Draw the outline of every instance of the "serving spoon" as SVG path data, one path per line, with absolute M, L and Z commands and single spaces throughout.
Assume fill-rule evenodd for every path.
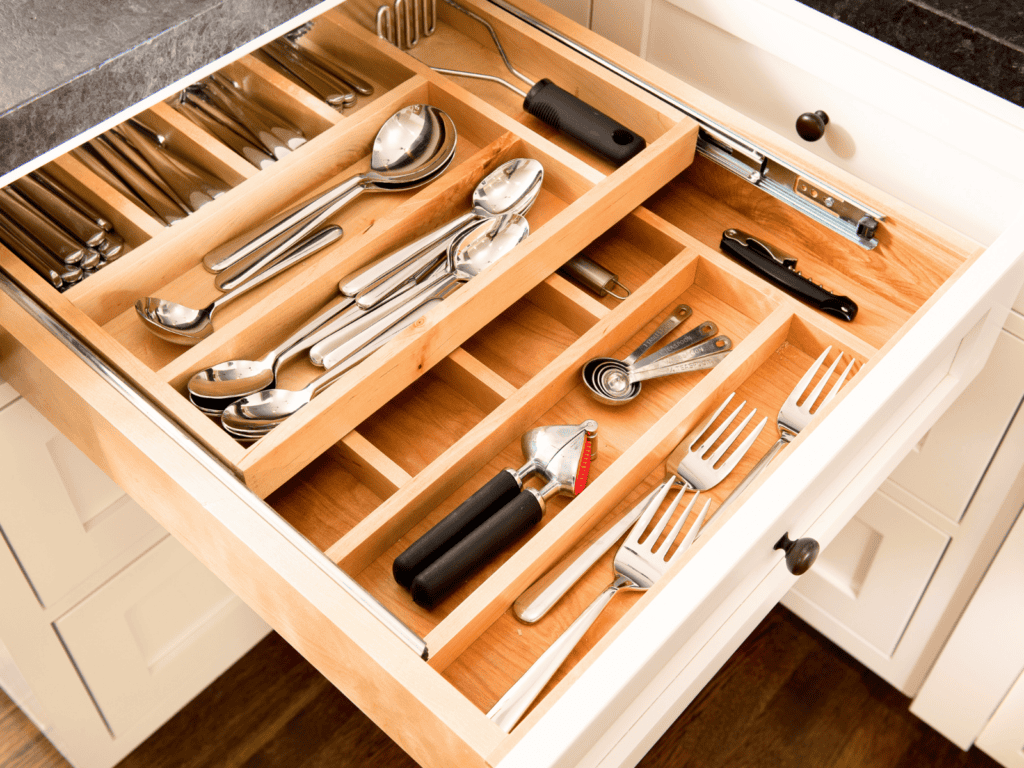
M 429 105 L 417 104 L 402 108 L 385 121 L 374 139 L 369 171 L 352 176 L 325 192 L 291 210 L 240 247 L 233 241 L 208 253 L 202 260 L 206 269 L 217 274 L 256 253 L 287 232 L 287 239 L 275 248 L 286 248 L 364 192 L 404 191 L 429 183 L 447 168 L 454 156 L 457 134 L 454 124 L 442 110 Z
M 535 159 L 517 158 L 506 162 L 485 176 L 474 189 L 471 210 L 449 222 L 408 246 L 392 254 L 340 286 L 342 294 L 357 297 L 358 306 L 370 309 L 400 286 L 420 273 L 446 252 L 451 239 L 461 231 L 482 220 L 512 213 L 525 214 L 537 199 L 543 179 L 544 171 L 542 164 Z
M 192 346 L 214 332 L 212 317 L 219 308 L 265 282 L 343 236 L 342 229 L 337 226 L 328 226 L 294 246 L 280 261 L 231 291 L 222 295 L 205 307 L 197 310 L 178 303 L 153 297 L 139 299 L 135 306 L 137 313 L 149 330 L 159 337 L 177 344 Z
M 273 389 L 264 390 L 236 401 L 224 409 L 220 422 L 226 431 L 236 436 L 250 438 L 269 431 L 308 404 L 316 396 L 352 367 L 352 358 L 364 359 L 368 348 L 376 349 L 385 337 L 389 338 L 396 326 L 422 316 L 425 307 L 440 299 L 458 283 L 468 280 L 506 254 L 528 234 L 528 225 L 523 217 L 514 215 L 502 220 L 482 222 L 450 247 L 451 270 L 438 281 L 429 283 L 414 292 L 400 308 L 384 314 L 380 321 L 350 340 L 344 349 L 336 350 L 328 370 L 299 390 Z

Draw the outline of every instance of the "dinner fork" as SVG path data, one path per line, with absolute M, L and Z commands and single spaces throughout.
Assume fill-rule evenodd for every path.
M 534 623 L 544 616 L 578 580 L 637 521 L 650 505 L 657 510 L 676 483 L 683 484 L 676 502 L 686 490 L 708 491 L 727 477 L 747 452 L 767 422 L 764 418 L 752 429 L 746 438 L 725 457 L 756 413 L 754 408 L 716 449 L 715 444 L 744 408 L 745 401 L 730 413 L 716 430 L 708 434 L 711 427 L 734 397 L 732 392 L 717 409 L 688 434 L 666 460 L 667 479 L 597 540 L 577 556 L 566 559 L 543 576 L 521 595 L 512 606 L 518 619 L 526 623 Z M 692 528 L 695 534 L 704 520 L 699 518 Z
M 510 731 L 526 711 L 613 597 L 621 590 L 645 591 L 651 588 L 670 566 L 679 559 L 692 539 L 691 534 L 669 555 L 671 549 L 697 501 L 701 491 L 697 491 L 676 523 L 660 545 L 656 545 L 675 511 L 682 493 L 660 518 L 641 543 L 641 537 L 653 519 L 660 505 L 649 504 L 616 553 L 613 564 L 615 573 L 614 580 L 541 656 L 489 711 L 487 716 L 506 731 Z M 709 499 L 698 517 L 702 520 L 710 504 Z M 695 533 L 697 526 L 696 522 L 689 533 Z
M 789 444 L 807 425 L 813 416 L 834 398 L 849 375 L 856 361 L 852 356 L 849 363 L 829 389 L 819 404 L 815 406 L 825 386 L 831 378 L 843 356 L 841 351 L 822 376 L 810 394 L 803 398 L 816 374 L 823 366 L 832 348 L 830 344 L 808 369 L 789 395 L 781 407 L 777 418 L 777 426 L 780 437 L 721 504 L 718 510 L 719 513 L 732 503 L 768 465 L 782 448 Z

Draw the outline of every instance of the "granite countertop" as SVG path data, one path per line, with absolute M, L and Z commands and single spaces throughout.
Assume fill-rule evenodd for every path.
M 313 6 L 319 0 L 76 0 L 0 0 L 0 116 L 0 175 L 14 169 Z M 1024 6 L 995 0 L 799 0 L 806 5 L 1024 107 Z

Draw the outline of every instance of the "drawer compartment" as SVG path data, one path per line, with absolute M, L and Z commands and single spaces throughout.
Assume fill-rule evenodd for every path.
M 978 245 L 812 159 L 809 171 L 844 186 L 886 213 L 875 250 L 865 251 L 694 154 L 697 125 L 482 1 L 467 4 L 492 22 L 528 73 L 578 85 L 580 94 L 644 134 L 650 145 L 618 170 L 526 114 L 519 101 L 490 83 L 444 77 L 423 62 L 506 75 L 485 33 L 442 3 L 438 31 L 407 54 L 369 32 L 369 5 L 351 0 L 318 20 L 303 44 L 381 64 L 374 97 L 341 114 L 327 112 L 255 53 L 231 65 L 236 81 L 305 117 L 309 141 L 267 169 L 245 168 L 210 139 L 202 144 L 245 177 L 225 195 L 170 229 L 138 217 L 150 229 L 127 258 L 60 295 L 5 252 L 0 265 L 151 400 L 129 410 L 102 377 L 35 325 L 29 312 L 0 292 L 0 305 L 13 319 L 0 347 L 3 375 L 54 414 L 54 422 L 84 444 L 118 482 L 137 491 L 155 517 L 424 765 L 496 765 L 552 734 L 581 743 L 586 731 L 611 722 L 688 638 L 706 637 L 757 589 L 778 596 L 789 578 L 771 547 L 786 531 L 799 535 L 815 524 L 824 545 L 853 511 L 852 501 L 877 472 L 875 453 L 898 449 L 977 371 L 994 338 L 987 332 L 1003 297 L 1023 280 L 1013 242 L 984 255 Z M 328 300 L 340 280 L 369 261 L 462 211 L 479 177 L 514 156 L 540 159 L 547 173 L 525 243 L 268 435 L 248 447 L 232 440 L 186 400 L 185 384 L 194 371 L 223 359 L 257 357 Z M 736 471 L 710 492 L 710 521 L 691 549 L 650 592 L 616 598 L 520 725 L 507 734 L 484 714 L 611 578 L 610 551 L 541 623 L 520 625 L 510 609 L 518 595 L 567 553 L 603 532 L 665 478 L 665 461 L 686 434 L 733 392 L 768 423 Z M 140 328 L 131 305 L 140 295 L 162 295 L 199 307 L 214 295 L 200 263 L 204 251 L 341 176 L 367 167 L 370 143 L 383 120 L 401 106 L 426 102 L 444 108 L 459 127 L 460 143 L 452 168 L 430 186 L 400 195 L 365 196 L 339 216 L 346 238 L 220 316 L 215 333 L 191 349 L 166 345 Z M 394 557 L 501 469 L 521 466 L 520 436 L 535 426 L 597 421 L 598 448 L 587 487 L 576 496 L 552 498 L 540 522 L 431 611 L 418 606 L 391 575 Z M 713 369 L 647 381 L 635 402 L 615 407 L 591 398 L 579 371 L 594 356 L 626 357 L 679 303 L 692 307 L 685 331 L 708 319 L 731 339 L 732 351 Z M 723 230 L 735 227 L 777 243 L 813 278 L 861 305 L 855 322 L 845 323 L 809 309 L 719 251 Z M 825 347 L 858 361 L 837 396 L 731 507 L 718 507 L 777 438 L 775 416 Z M 621 701 L 593 698 L 583 723 L 567 723 L 563 709 L 592 687 L 591 669 L 640 668 Z M 618 276 L 629 298 L 598 297 L 555 271 L 580 252 Z M 692 90 L 574 27 L 570 33 L 685 97 Z M 628 663 L 620 641 L 639 630 L 664 646 Z M 301 386 L 316 374 L 310 363 L 285 371 L 283 386 Z M 565 30 L 568 22 L 526 1 L 528 11 Z M 166 103 L 153 109 L 169 123 L 180 119 Z M 114 210 L 129 210 L 113 191 L 102 190 Z M 758 131 L 756 138 L 776 147 L 779 139 Z

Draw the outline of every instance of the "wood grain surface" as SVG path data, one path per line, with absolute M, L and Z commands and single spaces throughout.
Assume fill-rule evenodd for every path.
M 965 754 L 908 712 L 909 700 L 783 608 L 776 607 L 638 765 L 642 768 L 768 768 L 998 768 L 996 763 L 975 748 Z M 274 633 L 265 639 L 118 765 L 122 768 L 231 768 L 386 766 L 390 768 L 415 768 L 416 763 Z M 0 693 L 0 768 L 68 768 L 68 764 L 7 697 Z

